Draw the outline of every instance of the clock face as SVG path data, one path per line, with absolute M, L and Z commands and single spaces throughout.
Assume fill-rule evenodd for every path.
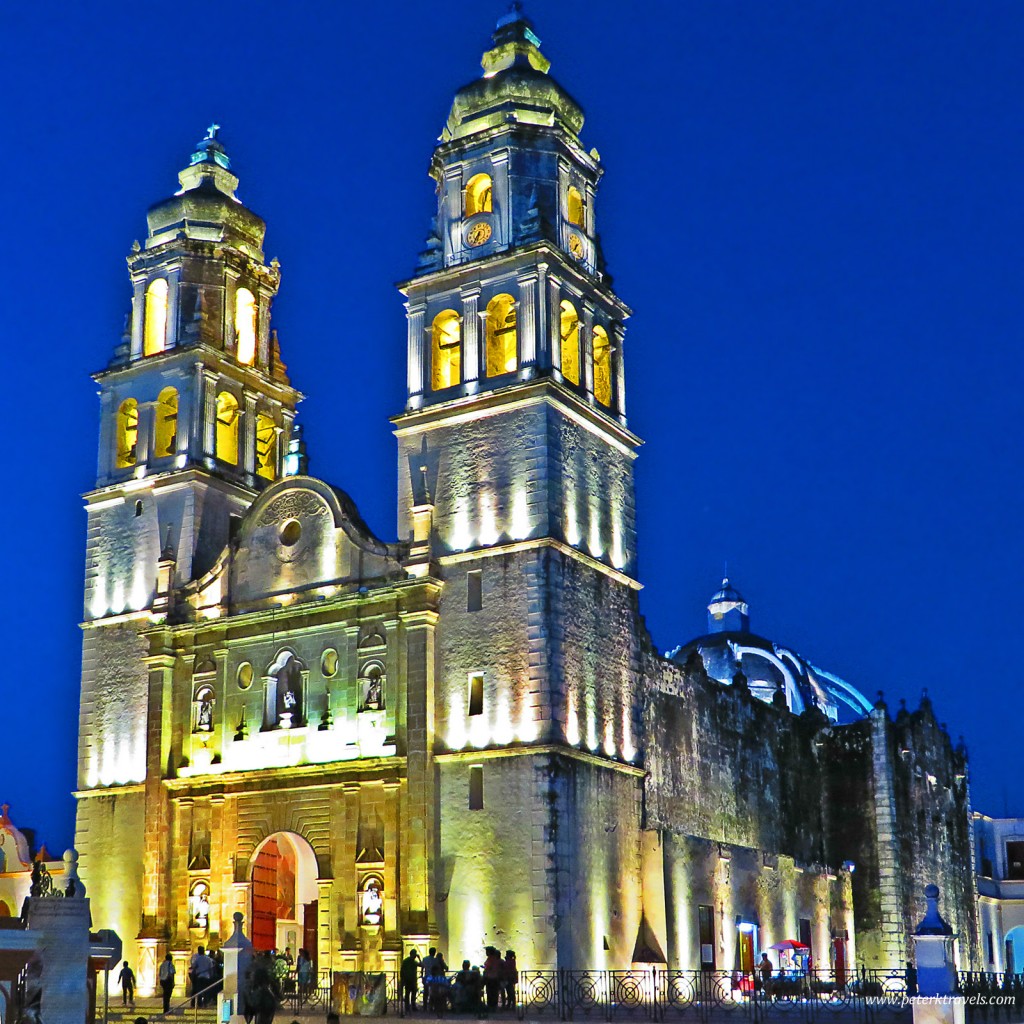
M 492 231 L 491 224 L 487 221 L 479 221 L 470 227 L 467 233 L 467 241 L 470 246 L 478 246 L 484 243 L 491 237 Z
M 569 234 L 569 250 L 572 255 L 578 259 L 583 257 L 584 250 L 582 238 L 574 233 Z

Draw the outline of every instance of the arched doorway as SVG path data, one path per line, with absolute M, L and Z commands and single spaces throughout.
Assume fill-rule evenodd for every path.
M 1019 925 L 1009 930 L 1005 935 L 1004 948 L 1004 970 L 1008 973 L 1019 973 L 1024 972 L 1024 925 Z
M 252 860 L 251 879 L 251 905 L 252 939 L 254 949 L 264 951 L 289 948 L 293 958 L 300 947 L 307 950 L 315 966 L 317 961 L 318 911 L 318 870 L 315 856 L 309 842 L 294 833 L 278 832 L 267 838 L 258 848 Z

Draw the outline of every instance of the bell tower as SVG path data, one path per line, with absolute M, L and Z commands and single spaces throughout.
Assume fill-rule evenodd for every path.
M 149 609 L 158 593 L 158 564 L 174 559 L 170 583 L 180 585 L 206 572 L 229 538 L 232 516 L 242 513 L 261 488 L 281 475 L 299 395 L 290 385 L 270 323 L 271 304 L 281 281 L 277 261 L 266 264 L 262 248 L 266 224 L 237 199 L 238 179 L 213 124 L 179 175 L 180 190 L 149 210 L 147 241 L 135 244 L 127 261 L 133 289 L 132 310 L 124 336 L 107 368 L 95 376 L 100 389 L 101 423 L 96 488 L 86 497 L 90 521 L 85 614 L 92 619 Z
M 530 962 L 563 965 L 604 962 L 602 939 L 634 947 L 610 901 L 630 886 L 607 866 L 630 855 L 640 753 L 637 747 L 637 594 L 633 464 L 640 441 L 627 427 L 623 349 L 628 308 L 614 293 L 597 232 L 598 153 L 582 144 L 583 109 L 552 77 L 533 26 L 516 6 L 499 21 L 479 79 L 458 90 L 430 167 L 437 193 L 437 215 L 414 277 L 400 286 L 406 299 L 408 367 L 406 410 L 393 421 L 399 442 L 399 532 L 413 546 L 409 570 L 443 580 L 437 641 L 435 732 L 440 768 L 441 856 L 460 880 L 444 903 L 449 948 L 474 948 L 481 909 L 466 893 L 490 891 L 477 865 L 486 865 L 533 909 L 489 906 L 483 918 Z M 587 822 L 605 818 L 612 803 L 624 810 L 608 863 L 588 865 Z M 623 934 L 576 935 L 577 921 L 610 920 Z M 582 887 L 559 873 L 578 863 Z M 528 834 L 533 850 L 524 859 L 521 844 Z

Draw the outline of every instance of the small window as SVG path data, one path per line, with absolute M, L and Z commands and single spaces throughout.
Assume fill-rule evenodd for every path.
M 338 670 L 339 660 L 337 651 L 332 648 L 328 648 L 323 652 L 321 662 L 321 670 L 323 675 L 328 678 L 333 677 Z
M 981 873 L 983 877 L 991 878 L 993 876 L 992 863 L 991 858 L 983 857 L 981 861 Z
M 271 481 L 277 478 L 277 429 L 271 416 L 261 413 L 257 415 L 255 444 L 256 466 L 256 474 Z
M 137 461 L 138 427 L 139 418 L 138 411 L 138 404 L 135 399 L 129 398 L 122 402 L 117 413 L 116 462 L 116 468 L 127 468 L 135 465 Z
M 700 969 L 707 971 L 713 971 L 716 964 L 715 945 L 714 910 L 711 905 L 698 905 L 698 923 L 700 954 Z
M 436 391 L 457 385 L 461 382 L 461 319 L 455 310 L 448 309 L 441 312 L 434 318 L 432 328 L 432 389 Z
M 570 224 L 580 227 L 584 227 L 584 204 L 582 196 L 578 189 L 574 186 L 569 186 L 567 196 L 567 218 Z
M 256 352 L 256 306 L 254 294 L 248 288 L 238 288 L 236 292 L 235 315 L 236 343 L 236 357 L 239 363 L 247 366 L 254 364 Z
M 469 716 L 478 716 L 483 714 L 484 688 L 484 676 L 482 672 L 474 672 L 469 675 L 469 693 L 468 712 Z
M 254 678 L 254 672 L 252 664 L 248 662 L 244 662 L 239 665 L 236 676 L 237 684 L 239 689 L 246 690 L 251 686 Z
M 216 435 L 215 439 L 216 457 L 220 460 L 231 465 L 237 465 L 239 456 L 239 424 L 240 414 L 238 400 L 229 392 L 224 391 L 218 394 L 216 400 Z
M 608 334 L 603 326 L 597 325 L 593 330 L 594 388 L 594 395 L 598 402 L 606 406 L 610 406 L 612 401 L 611 349 Z
M 560 306 L 560 358 L 561 372 L 564 378 L 577 386 L 580 381 L 580 353 L 579 349 L 580 331 L 579 315 L 573 303 L 567 300 L 562 300 Z
M 143 354 L 149 356 L 163 352 L 166 346 L 168 300 L 168 281 L 163 278 L 156 278 L 147 287 L 145 299 Z
M 1006 842 L 1006 878 L 1010 880 L 1024 880 L 1024 841 Z
M 517 315 L 515 299 L 510 295 L 503 293 L 492 298 L 486 308 L 486 376 L 491 377 L 515 371 L 518 366 L 517 337 Z
M 476 766 L 471 766 L 469 770 L 469 797 L 468 806 L 469 810 L 482 810 L 484 806 L 483 783 L 483 767 L 478 765 Z
M 994 954 L 994 941 L 993 934 L 990 930 L 986 935 L 987 951 L 987 957 L 989 965 L 993 965 L 995 961 Z
M 465 189 L 465 216 L 469 217 L 478 214 L 492 212 L 492 178 L 486 174 L 477 174 L 470 178 Z
M 467 575 L 467 611 L 473 612 L 481 610 L 482 606 L 482 570 L 470 570 Z
M 158 396 L 156 408 L 155 438 L 154 455 L 158 458 L 167 457 L 175 454 L 177 445 L 178 396 L 176 389 L 170 387 L 162 390 Z

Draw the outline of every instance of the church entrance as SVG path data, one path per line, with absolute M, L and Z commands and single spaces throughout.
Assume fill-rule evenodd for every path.
M 295 834 L 282 832 L 272 835 L 261 844 L 252 862 L 251 887 L 252 910 L 251 915 L 253 948 L 259 951 L 288 950 L 294 959 L 301 947 L 307 950 L 315 967 L 317 959 L 318 871 L 315 856 L 307 841 Z

